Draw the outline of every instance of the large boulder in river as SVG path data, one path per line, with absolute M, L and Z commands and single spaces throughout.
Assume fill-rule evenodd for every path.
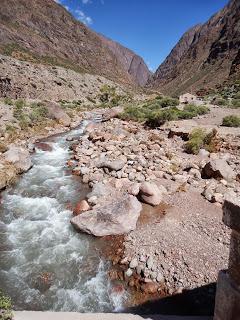
M 44 104 L 48 111 L 48 115 L 51 119 L 56 120 L 60 123 L 65 126 L 70 126 L 71 122 L 71 119 L 67 114 L 61 107 L 60 105 L 54 102 L 45 102 Z
M 163 199 L 164 194 L 168 193 L 164 186 L 158 186 L 154 183 L 147 182 L 143 182 L 140 186 L 139 191 L 139 195 L 142 200 L 146 203 L 154 206 L 159 205 Z
M 135 229 L 137 221 L 141 211 L 142 207 L 141 203 L 134 196 L 126 194 L 111 201 L 102 206 L 93 209 L 71 219 L 71 222 L 74 227 L 79 230 L 95 236 L 99 236 L 116 235 L 125 234 Z
M 230 182 L 236 179 L 236 175 L 234 171 L 228 164 L 224 159 L 216 159 L 210 161 L 203 167 L 202 172 L 202 177 L 205 178 L 225 179 L 225 180 Z
M 31 158 L 30 155 L 29 151 L 25 148 L 23 147 L 19 147 L 11 144 L 8 151 L 4 153 L 4 160 L 9 163 L 14 165 L 20 174 L 21 173 L 28 171 L 32 166 Z

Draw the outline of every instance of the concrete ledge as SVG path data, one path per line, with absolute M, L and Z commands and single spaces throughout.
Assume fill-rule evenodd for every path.
M 223 221 L 226 225 L 232 229 L 237 231 L 240 232 L 240 200 L 236 198 L 229 198 L 224 201 L 223 210 Z
M 130 314 L 88 314 L 69 312 L 46 312 L 24 311 L 18 311 L 14 313 L 14 320 L 144 320 L 142 319 L 149 320 L 211 320 L 211 317 L 185 317 L 158 315 L 140 317 L 141 316 Z
M 221 271 L 218 276 L 217 289 L 216 300 L 214 320 L 239 320 L 240 318 L 240 288 L 237 287 L 233 285 L 229 276 L 226 271 Z

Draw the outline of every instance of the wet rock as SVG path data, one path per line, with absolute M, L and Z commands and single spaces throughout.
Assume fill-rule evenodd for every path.
M 16 168 L 12 165 L 8 164 L 1 164 L 0 162 L 0 190 L 4 189 L 5 188 L 10 185 L 10 184 L 14 182 L 15 178 L 16 178 L 17 172 Z
M 17 169 L 19 173 L 22 173 L 28 171 L 32 166 L 32 164 L 29 152 L 26 148 L 20 147 L 14 146 L 16 145 L 11 145 L 8 151 L 4 153 L 4 160 L 14 165 Z
M 49 144 L 41 142 L 39 142 L 34 145 L 39 149 L 43 151 L 52 151 L 52 148 Z
M 224 179 L 227 181 L 232 181 L 236 179 L 236 175 L 232 168 L 231 168 L 225 160 L 221 159 L 215 159 L 217 160 L 212 160 L 207 163 L 204 167 L 202 171 L 202 176 L 203 178 L 207 178 Z
M 134 196 L 130 195 L 122 195 L 122 196 L 112 200 L 106 204 L 97 208 L 84 213 L 71 219 L 71 223 L 73 224 L 75 228 L 81 231 L 98 236 L 114 235 L 125 234 L 136 228 L 136 224 L 141 211 L 142 207 L 140 203 Z
M 141 184 L 140 189 L 139 195 L 143 201 L 151 205 L 155 206 L 160 204 L 163 198 L 163 195 L 167 193 L 167 190 L 162 186 L 157 186 L 155 183 L 145 182 Z
M 86 200 L 81 200 L 83 201 L 78 202 L 75 207 L 73 211 L 73 214 L 76 216 L 82 213 L 83 212 L 90 210 L 91 208 Z

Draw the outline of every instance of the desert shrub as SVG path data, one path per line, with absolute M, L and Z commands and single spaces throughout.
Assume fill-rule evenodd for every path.
M 185 143 L 184 148 L 187 153 L 194 154 L 198 154 L 200 149 L 203 148 L 210 152 L 215 152 L 219 151 L 221 144 L 220 145 L 220 140 L 217 134 L 217 130 L 215 129 L 208 133 L 204 130 L 200 128 L 196 128 L 191 132 L 189 136 L 189 140 Z
M 170 121 L 177 120 L 178 117 L 178 113 L 177 109 L 173 108 L 169 109 L 152 112 L 148 117 L 146 123 L 147 126 L 154 128 L 154 127 L 158 127 L 164 124 L 165 122 Z
M 204 140 L 206 136 L 206 132 L 203 129 L 199 128 L 195 128 L 191 133 L 189 137 L 189 139 L 186 143 L 184 147 L 185 147 L 185 151 L 188 153 L 194 154 L 198 154 L 200 149 L 202 148 L 204 144 Z
M 220 106 L 227 106 L 228 104 L 228 100 L 221 97 L 219 97 L 215 98 L 212 102 L 214 104 Z
M 7 105 L 13 105 L 13 102 L 11 98 L 6 97 L 5 99 L 4 97 L 4 103 Z
M 240 99 L 240 91 L 239 91 L 235 93 L 234 98 L 235 99 Z
M 2 293 L 2 291 L 0 291 L 0 318 L 3 320 L 9 320 L 13 318 L 12 307 L 12 303 L 10 298 Z
M 240 108 L 240 98 L 238 99 L 234 98 L 236 99 L 232 99 L 232 107 L 235 108 Z
M 165 97 L 161 99 L 160 100 L 160 104 L 162 107 L 163 108 L 174 106 L 177 106 L 179 104 L 179 100 L 174 98 L 169 97 Z
M 224 117 L 222 123 L 223 126 L 230 127 L 240 127 L 240 117 L 238 116 L 233 115 L 229 115 L 229 116 Z
M 143 121 L 145 120 L 145 114 L 142 108 L 138 108 L 137 106 L 127 106 L 124 111 L 119 117 L 125 120 Z
M 16 99 L 15 106 L 16 108 L 21 109 L 25 106 L 25 101 L 22 99 L 18 99 L 17 101 Z
M 44 106 L 41 106 L 34 108 L 32 112 L 31 112 L 29 116 L 32 122 L 34 123 L 41 122 L 43 119 L 48 117 L 48 109 Z

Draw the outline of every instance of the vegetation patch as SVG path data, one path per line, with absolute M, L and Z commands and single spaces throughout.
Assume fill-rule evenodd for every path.
M 219 138 L 217 135 L 217 130 L 213 129 L 210 133 L 206 133 L 206 131 L 200 128 L 195 128 L 191 133 L 188 140 L 185 145 L 184 148 L 187 153 L 194 154 L 198 154 L 200 149 L 204 148 L 205 149 L 210 152 L 215 152 L 219 151 L 221 143 Z
M 176 107 L 177 99 L 166 98 L 160 99 L 156 99 L 143 105 L 127 106 L 120 117 L 125 120 L 130 120 L 142 122 L 145 122 L 147 126 L 152 127 L 158 127 L 162 125 L 167 121 L 177 120 L 182 119 L 190 119 L 196 117 L 196 116 L 205 114 L 209 112 L 209 109 L 205 106 L 186 105 L 182 111 Z
M 229 116 L 224 117 L 222 123 L 223 126 L 230 127 L 240 127 L 240 117 L 238 116 L 233 115 L 229 115 Z
M 13 318 L 12 305 L 11 299 L 8 296 L 4 295 L 2 291 L 0 289 L 0 319 L 5 320 L 9 320 Z

